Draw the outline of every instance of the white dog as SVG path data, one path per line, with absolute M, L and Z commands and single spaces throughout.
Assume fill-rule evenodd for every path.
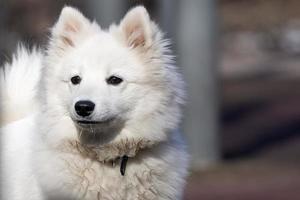
M 102 30 L 96 22 L 91 22 L 76 9 L 66 6 L 62 11 L 58 21 L 53 28 L 48 49 L 45 56 L 37 50 L 30 52 L 20 48 L 12 63 L 6 65 L 0 75 L 2 112 L 2 138 L 3 146 L 1 167 L 2 173 L 2 200 L 33 200 L 52 199 L 61 200 L 72 199 L 140 200 L 157 199 L 170 200 L 181 199 L 187 173 L 188 159 L 184 143 L 176 130 L 180 120 L 184 94 L 183 89 L 183 82 L 173 63 L 168 46 L 168 41 L 163 39 L 160 30 L 150 19 L 145 7 L 137 7 L 129 11 L 119 25 L 113 25 L 107 30 Z

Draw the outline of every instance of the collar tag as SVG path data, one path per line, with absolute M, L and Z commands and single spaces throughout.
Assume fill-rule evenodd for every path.
M 125 174 L 127 162 L 128 160 L 128 156 L 126 155 L 124 155 L 121 159 L 120 172 L 123 177 Z

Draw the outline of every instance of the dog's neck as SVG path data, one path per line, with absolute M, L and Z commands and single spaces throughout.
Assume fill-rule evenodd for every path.
M 68 140 L 63 142 L 58 148 L 59 151 L 75 154 L 79 154 L 80 156 L 92 159 L 105 164 L 109 165 L 113 167 L 117 164 L 119 164 L 121 173 L 123 175 L 125 174 L 126 164 L 128 159 L 132 160 L 139 154 L 154 146 L 159 144 L 159 141 L 153 141 L 145 139 L 124 139 L 117 142 L 114 142 L 99 146 L 89 146 L 81 144 L 79 141 L 73 140 Z

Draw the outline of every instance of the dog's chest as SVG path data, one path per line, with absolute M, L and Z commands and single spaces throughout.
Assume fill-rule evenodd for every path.
M 67 174 L 68 178 L 64 180 L 70 180 L 66 184 L 70 186 L 69 189 L 76 190 L 71 193 L 75 193 L 79 197 L 84 197 L 84 199 L 109 199 L 114 200 L 137 199 L 143 199 L 148 200 L 157 198 L 158 189 L 156 183 L 163 176 L 164 172 L 159 168 L 153 167 L 146 159 L 142 161 L 137 161 L 130 159 L 127 164 L 124 177 L 120 174 L 120 162 L 117 162 L 114 166 L 110 163 L 106 163 L 104 164 L 96 161 L 92 161 L 88 159 L 79 161 L 72 159 L 67 162 L 65 166 L 67 167 Z

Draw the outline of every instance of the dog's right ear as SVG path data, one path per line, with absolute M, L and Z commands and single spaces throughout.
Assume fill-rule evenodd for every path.
M 74 47 L 76 44 L 76 42 L 80 40 L 86 35 L 90 32 L 91 26 L 92 23 L 79 11 L 77 9 L 70 7 L 64 7 L 61 12 L 60 16 L 58 20 L 52 29 L 51 40 L 50 48 L 51 46 L 60 50 L 65 50 L 70 47 Z

